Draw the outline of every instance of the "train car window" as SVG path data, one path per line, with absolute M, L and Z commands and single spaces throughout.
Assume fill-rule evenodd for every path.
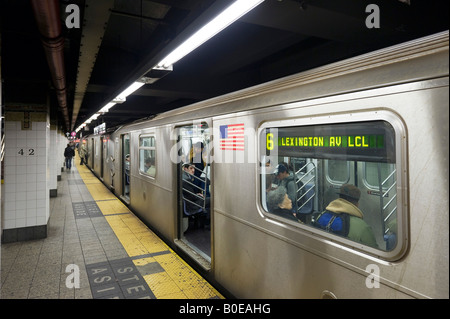
M 343 161 L 331 160 L 327 160 L 326 163 L 326 169 L 327 173 L 326 176 L 329 180 L 330 183 L 339 184 L 343 184 L 347 183 L 350 179 L 350 164 Z
M 139 167 L 140 173 L 153 177 L 157 176 L 156 175 L 156 155 L 155 136 L 139 136 Z
M 388 122 L 382 120 L 339 124 L 330 124 L 278 127 L 265 127 L 260 134 L 260 159 L 261 205 L 268 217 L 298 227 L 311 229 L 316 233 L 351 246 L 370 251 L 379 250 L 389 252 L 399 245 L 397 235 L 397 216 L 396 157 L 395 130 Z
M 367 184 L 367 187 L 375 190 L 379 189 L 378 183 L 379 179 L 383 180 L 387 179 L 389 180 L 384 183 L 383 188 L 386 189 L 387 185 L 394 183 L 394 177 L 391 173 L 395 171 L 395 167 L 391 164 L 387 163 L 373 163 L 367 162 L 364 166 L 364 179 Z

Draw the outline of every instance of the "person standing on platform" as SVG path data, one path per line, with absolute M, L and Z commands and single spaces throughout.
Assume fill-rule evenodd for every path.
M 86 162 L 87 164 L 87 158 L 86 160 L 87 154 L 87 149 L 85 141 L 83 141 L 79 147 L 79 154 L 81 161 L 80 160 L 80 165 L 82 165 Z
M 75 153 L 73 149 L 70 144 L 67 144 L 67 146 L 65 149 L 64 153 L 65 161 L 65 165 L 67 169 L 71 169 L 72 163 L 72 159 L 75 155 Z

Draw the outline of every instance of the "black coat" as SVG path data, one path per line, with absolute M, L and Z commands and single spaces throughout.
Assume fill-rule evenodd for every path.
M 69 157 L 71 158 L 75 156 L 75 153 L 72 147 L 68 146 L 67 148 L 66 146 L 64 153 L 64 157 Z
M 186 199 L 186 209 L 189 214 L 199 211 L 200 207 L 196 205 L 204 206 L 204 198 L 198 195 L 197 194 L 202 192 L 198 187 L 194 186 L 194 177 L 189 174 L 190 173 L 183 172 L 183 177 L 182 188 L 183 198 Z M 193 204 L 192 202 L 196 203 L 197 205 Z

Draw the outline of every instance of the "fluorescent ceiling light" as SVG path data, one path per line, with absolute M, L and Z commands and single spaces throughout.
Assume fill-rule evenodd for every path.
M 111 102 L 109 103 L 108 103 L 97 112 L 101 113 L 105 113 L 108 112 L 110 108 L 114 106 L 117 103 Z
M 117 100 L 126 100 L 126 97 L 130 95 L 140 88 L 145 84 L 145 82 L 137 81 L 136 81 L 127 88 L 114 99 Z
M 224 29 L 261 3 L 265 0 L 237 0 L 215 18 L 203 27 L 183 43 L 179 46 L 160 62 L 156 66 L 160 68 L 167 68 L 191 52 Z

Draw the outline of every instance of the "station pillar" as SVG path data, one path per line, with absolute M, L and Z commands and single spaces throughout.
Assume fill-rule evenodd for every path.
M 50 139 L 49 117 L 47 112 L 36 112 L 29 109 L 25 111 L 9 110 L 6 106 L 4 128 L 5 142 L 3 198 L 3 226 L 2 243 L 45 238 L 47 234 L 47 227 L 49 216 L 49 176 L 48 166 Z

